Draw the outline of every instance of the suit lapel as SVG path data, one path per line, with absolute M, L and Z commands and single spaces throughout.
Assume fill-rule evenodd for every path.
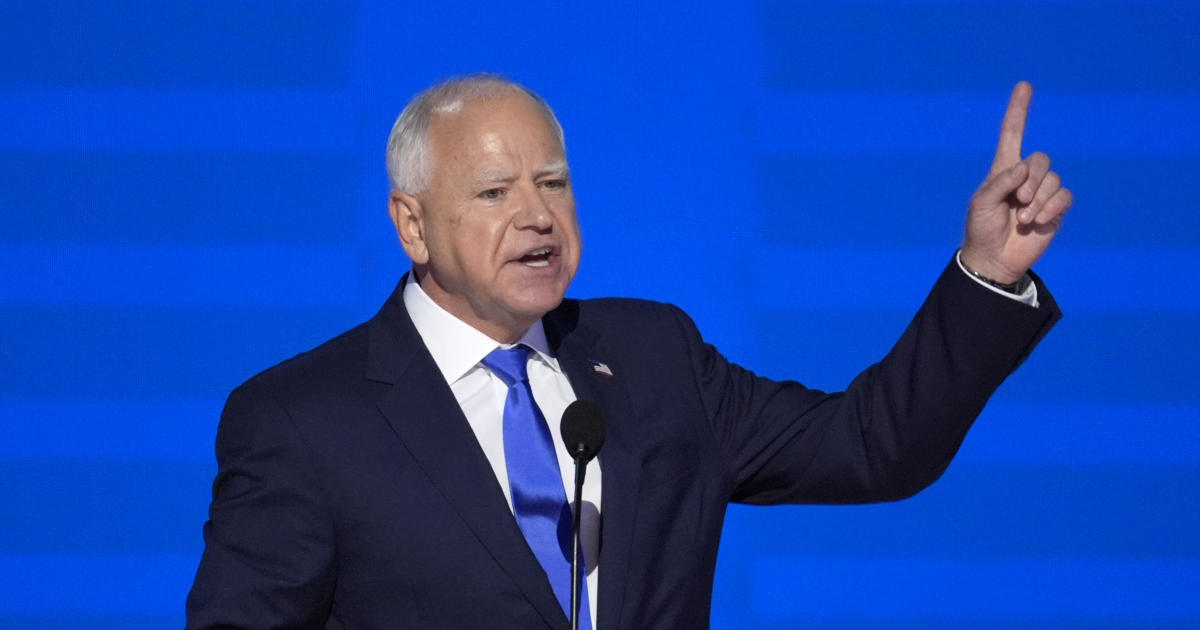
M 622 366 L 606 353 L 604 341 L 578 321 L 578 302 L 569 300 L 545 318 L 547 337 L 578 398 L 594 400 L 605 412 L 607 438 L 599 457 L 602 482 L 600 577 L 597 619 L 599 629 L 618 629 L 627 590 L 630 558 L 640 477 L 641 460 L 635 445 L 632 409 Z M 605 369 L 596 370 L 598 361 Z
M 393 385 L 379 400 L 378 407 L 413 458 L 502 569 L 508 574 L 551 627 L 562 627 L 568 622 L 538 562 L 529 548 L 505 500 L 494 473 L 458 404 L 408 317 L 398 288 L 371 324 L 368 363 L 368 378 Z

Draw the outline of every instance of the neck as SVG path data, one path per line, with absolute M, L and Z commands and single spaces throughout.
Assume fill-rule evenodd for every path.
M 436 282 L 425 282 L 426 272 L 423 268 L 414 266 L 412 277 L 432 302 L 452 316 L 501 344 L 516 344 L 539 318 L 534 318 L 527 321 L 510 317 L 505 321 L 498 321 L 494 318 L 484 316 L 471 307 L 469 302 L 454 299 L 451 295 L 444 292 Z

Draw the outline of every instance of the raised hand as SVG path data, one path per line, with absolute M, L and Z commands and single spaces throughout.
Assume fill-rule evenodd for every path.
M 1061 184 L 1060 176 L 1050 170 L 1050 158 L 1045 154 L 1037 151 L 1022 161 L 1021 150 L 1026 119 L 1032 94 L 1032 86 L 1023 80 L 1014 87 L 1002 126 L 996 154 L 988 177 L 973 195 L 969 207 L 961 259 L 966 267 L 1005 285 L 1018 282 L 1043 253 L 1058 230 L 1064 215 L 1072 203 L 1072 193 Z

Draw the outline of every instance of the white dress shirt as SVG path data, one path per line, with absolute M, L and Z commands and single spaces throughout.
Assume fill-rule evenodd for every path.
M 503 414 L 508 388 L 501 379 L 481 364 L 481 360 L 497 348 L 523 344 L 533 349 L 528 366 L 528 376 L 535 401 L 546 419 L 553 438 L 565 495 L 573 501 L 574 463 L 561 439 L 559 424 L 565 408 L 577 398 L 567 378 L 550 350 L 541 321 L 536 322 L 516 344 L 502 344 L 455 317 L 436 304 L 410 276 L 402 294 L 405 308 L 462 410 L 494 472 L 512 511 L 512 502 L 503 441 Z M 601 494 L 600 464 L 596 458 L 587 465 L 583 494 L 584 508 L 581 515 L 581 545 L 587 569 L 587 591 L 592 627 L 596 628 Z

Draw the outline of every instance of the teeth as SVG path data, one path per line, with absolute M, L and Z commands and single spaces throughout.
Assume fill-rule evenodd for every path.
M 534 250 L 522 257 L 525 265 L 532 267 L 545 267 L 549 265 L 549 256 L 552 250 L 549 246 L 541 249 Z
M 551 247 L 543 247 L 538 250 L 530 252 L 521 257 L 521 262 L 528 266 L 550 266 L 550 259 Z

